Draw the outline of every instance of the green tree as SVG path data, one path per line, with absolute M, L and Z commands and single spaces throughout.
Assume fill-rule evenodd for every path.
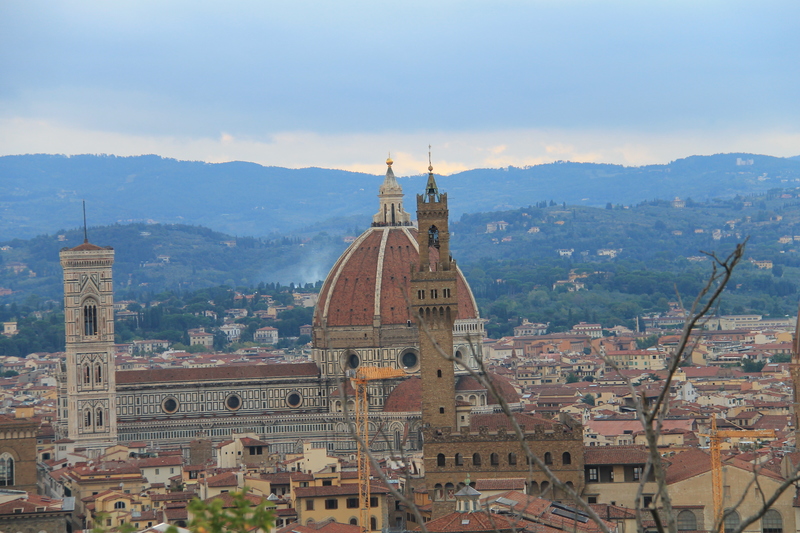
M 587 393 L 581 398 L 581 402 L 591 406 L 595 406 L 595 398 L 591 393 Z

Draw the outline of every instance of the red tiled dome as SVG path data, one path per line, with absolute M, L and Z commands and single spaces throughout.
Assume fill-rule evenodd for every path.
M 385 227 L 372 227 L 359 236 L 341 256 L 329 273 L 321 290 L 314 317 L 314 326 L 372 326 L 375 315 L 380 314 L 380 325 L 396 325 L 405 324 L 412 318 L 407 307 L 411 267 L 418 262 L 419 253 L 416 238 L 416 229 L 405 226 L 389 226 Z M 459 271 L 458 281 L 459 319 L 478 318 L 477 305 L 463 274 Z M 435 253 L 430 259 L 435 262 Z
M 387 398 L 383 408 L 383 412 L 421 412 L 422 379 L 416 376 L 407 379 L 399 384 L 390 394 Z M 518 394 L 512 385 L 503 377 L 489 373 L 490 379 L 497 389 L 498 393 L 502 395 L 508 404 L 518 403 L 520 399 Z M 456 392 L 481 391 L 487 390 L 475 378 L 470 375 L 457 376 L 456 387 Z M 497 400 L 490 394 L 488 400 L 488 404 L 498 404 Z
M 421 378 L 414 376 L 400 383 L 391 393 L 387 398 L 383 408 L 384 412 L 421 412 L 421 404 L 422 382 Z

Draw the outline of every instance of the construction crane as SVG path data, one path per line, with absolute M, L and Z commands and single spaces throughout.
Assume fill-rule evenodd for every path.
M 723 439 L 744 437 L 755 438 L 775 438 L 775 434 L 774 430 L 717 430 L 716 414 L 711 419 L 711 430 L 709 434 L 703 435 L 709 438 L 709 443 L 711 455 L 712 479 L 712 487 L 714 511 L 714 521 L 718 528 L 718 533 L 722 533 L 724 529 L 722 521 L 723 513 L 723 483 L 722 476 L 721 443 Z
M 370 529 L 370 486 L 369 427 L 368 423 L 369 413 L 369 406 L 367 396 L 367 389 L 369 381 L 405 377 L 406 373 L 402 370 L 393 368 L 361 366 L 354 370 L 348 371 L 348 376 L 352 379 L 356 398 L 355 405 L 357 444 L 357 456 L 359 488 L 360 526 L 362 533 L 368 533 Z

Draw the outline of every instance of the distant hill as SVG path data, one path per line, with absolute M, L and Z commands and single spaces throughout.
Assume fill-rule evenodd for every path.
M 377 206 L 376 193 L 382 177 L 345 171 L 313 168 L 295 170 L 240 162 L 214 164 L 167 159 L 156 156 L 119 157 L 106 155 L 38 155 L 0 156 L 0 239 L 25 238 L 81 225 L 80 199 L 86 199 L 90 223 L 105 225 L 117 223 L 150 222 L 201 225 L 233 235 L 261 236 L 336 231 L 365 226 Z M 800 179 L 800 159 L 739 153 L 688 157 L 668 164 L 639 167 L 563 162 L 524 168 L 476 169 L 440 178 L 440 186 L 450 194 L 452 215 L 522 207 L 546 200 L 586 206 L 603 206 L 607 203 L 632 204 L 657 198 L 690 197 L 695 201 L 761 193 L 777 187 L 790 187 Z M 400 179 L 408 196 L 424 186 L 424 175 Z

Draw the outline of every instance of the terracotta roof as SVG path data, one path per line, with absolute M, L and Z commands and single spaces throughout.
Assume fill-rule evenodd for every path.
M 206 480 L 207 485 L 210 487 L 220 487 L 237 486 L 238 483 L 236 475 L 232 472 L 231 472 L 209 477 Z
M 506 378 L 494 373 L 490 373 L 489 376 L 490 381 L 494 386 L 499 394 L 504 398 L 506 402 L 510 404 L 519 402 L 519 396 L 512 384 Z M 490 393 L 486 403 L 491 404 L 499 404 L 499 401 Z
M 75 247 L 70 249 L 65 249 L 68 251 L 88 251 L 107 250 L 111 250 L 114 248 L 108 247 L 102 247 L 92 244 L 87 241 L 83 241 L 85 242 Z
M 263 441 L 255 439 L 249 437 L 245 437 L 240 439 L 242 444 L 244 447 L 265 446 L 269 446 L 269 444 Z
M 150 497 L 152 501 L 188 501 L 192 499 L 197 496 L 195 492 L 187 491 L 181 491 L 179 492 L 171 492 L 164 494 L 151 494 Z
M 467 513 L 459 512 L 454 512 L 425 523 L 425 528 L 432 533 L 491 532 L 498 531 L 516 531 L 520 529 L 524 529 L 524 525 L 519 520 L 507 518 L 501 515 L 488 513 L 480 511 Z
M 233 493 L 225 492 L 207 499 L 205 501 L 206 503 L 221 499 L 223 503 L 223 508 L 235 507 L 235 499 Z M 267 497 L 260 496 L 248 493 L 243 496 L 253 505 L 258 505 L 268 500 Z
M 584 462 L 585 465 L 603 465 L 644 464 L 648 461 L 649 454 L 647 450 L 644 446 L 607 446 L 597 447 L 589 446 L 585 447 Z
M 475 432 L 481 427 L 487 427 L 489 431 L 495 431 L 502 428 L 512 431 L 513 427 L 508 417 L 503 413 L 492 413 L 490 414 L 477 414 L 472 416 L 470 420 L 470 429 Z M 541 425 L 548 429 L 552 429 L 562 425 L 555 421 L 547 419 L 539 418 L 523 413 L 512 413 L 518 425 L 525 428 L 526 431 L 533 431 L 535 426 Z
M 685 480 L 704 473 L 711 471 L 711 465 L 710 456 L 703 451 L 696 449 L 689 449 L 670 458 L 670 465 L 667 470 L 666 482 L 669 484 Z
M 63 501 L 59 499 L 52 499 L 28 493 L 25 497 L 5 502 L 0 505 L 0 515 L 17 514 L 14 509 L 22 509 L 22 513 L 52 512 L 62 510 Z
M 232 380 L 237 381 L 264 378 L 293 377 L 316 377 L 320 374 L 316 363 L 304 363 L 288 364 L 279 363 L 275 364 L 241 366 L 225 365 L 214 367 L 192 368 L 170 368 L 117 371 L 116 376 L 116 384 L 130 384 L 153 383 L 171 381 L 209 381 Z
M 368 229 L 351 244 L 334 265 L 324 282 L 316 307 L 313 324 L 320 327 L 325 319 L 328 326 L 372 326 L 375 313 L 375 297 L 378 292 L 379 313 L 382 325 L 395 325 L 404 324 L 413 319 L 408 308 L 410 265 L 417 263 L 419 256 L 416 239 L 416 229 L 405 227 L 374 227 Z M 477 307 L 465 278 L 459 269 L 457 284 L 459 311 L 459 318 L 478 318 Z M 431 253 L 431 261 L 439 260 L 435 248 Z M 380 279 L 380 287 L 376 286 Z

